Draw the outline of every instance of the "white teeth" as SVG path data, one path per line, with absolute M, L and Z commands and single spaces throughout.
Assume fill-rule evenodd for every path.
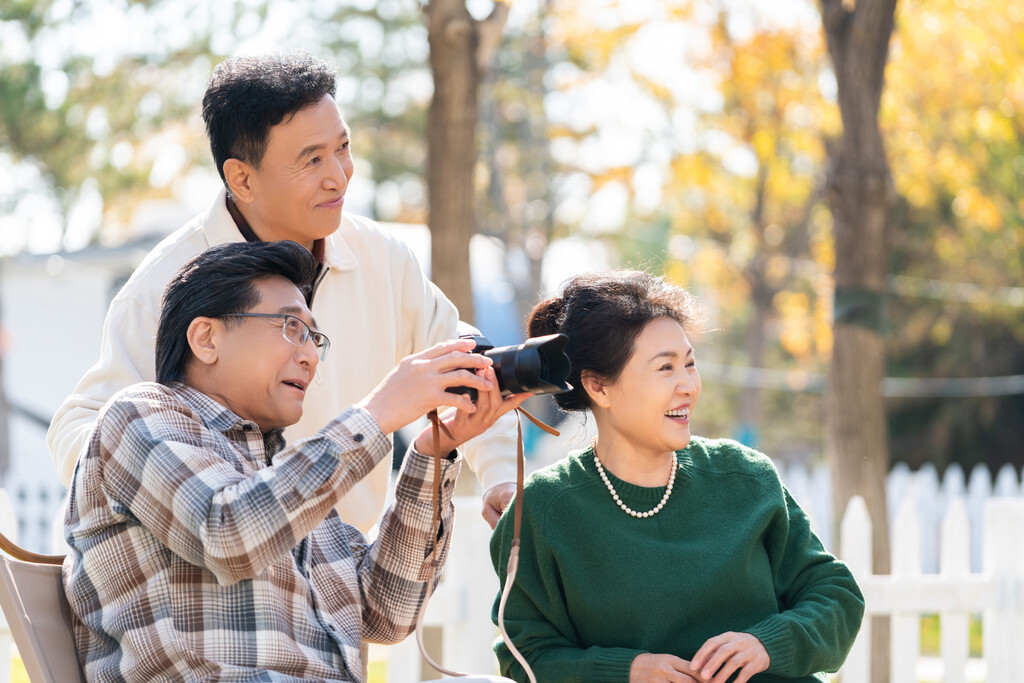
M 665 413 L 666 416 L 673 417 L 688 417 L 688 410 L 670 410 Z

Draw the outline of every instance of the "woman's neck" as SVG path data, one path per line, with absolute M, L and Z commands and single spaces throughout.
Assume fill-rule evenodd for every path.
M 639 448 L 609 428 L 602 429 L 598 423 L 598 434 L 595 441 L 595 451 L 605 469 L 620 479 L 634 485 L 646 487 L 661 487 L 667 485 L 671 464 L 674 460 L 674 454 L 667 451 L 656 452 L 648 449 Z

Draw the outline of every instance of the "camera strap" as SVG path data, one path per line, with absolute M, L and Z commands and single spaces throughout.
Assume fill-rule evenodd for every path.
M 534 675 L 526 660 L 515 647 L 504 628 L 504 608 L 517 572 L 520 541 L 525 464 L 521 416 L 525 416 L 539 428 L 551 435 L 558 436 L 559 432 L 520 407 L 516 409 L 517 417 L 517 472 L 516 491 L 514 500 L 513 539 L 506 574 L 505 586 L 500 600 L 498 614 L 498 625 L 506 645 L 527 673 L 531 682 L 536 683 Z M 424 599 L 417 617 L 416 626 L 417 643 L 424 659 L 432 668 L 445 675 L 459 677 L 471 675 L 449 670 L 434 661 L 427 652 L 423 642 L 422 629 L 427 603 L 431 596 L 433 579 L 439 565 L 439 538 L 441 511 L 440 483 L 441 477 L 440 432 L 444 431 L 449 438 L 454 438 L 440 419 L 435 409 L 427 413 L 432 426 L 434 458 L 433 499 L 434 503 L 433 518 L 431 526 L 434 544 L 427 561 L 429 572 L 426 583 Z

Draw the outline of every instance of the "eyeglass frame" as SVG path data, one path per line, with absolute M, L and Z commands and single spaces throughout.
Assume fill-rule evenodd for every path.
M 296 315 L 284 313 L 250 313 L 231 313 L 218 316 L 222 318 L 236 317 L 243 318 L 273 318 L 284 319 L 286 323 L 281 326 L 282 335 L 288 342 L 298 346 L 304 345 L 311 337 L 317 350 L 320 361 L 324 361 L 331 344 L 327 335 L 312 328 Z M 288 327 L 287 323 L 288 319 L 294 319 L 300 323 L 306 331 L 303 339 L 297 343 L 288 337 L 287 331 Z M 317 341 L 318 337 L 324 341 L 322 347 Z

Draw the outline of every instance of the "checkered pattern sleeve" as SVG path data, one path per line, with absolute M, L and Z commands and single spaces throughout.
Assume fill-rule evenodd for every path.
M 387 643 L 399 642 L 413 631 L 433 562 L 436 558 L 437 566 L 433 573 L 431 589 L 439 582 L 441 569 L 447 557 L 454 517 L 454 507 L 451 501 L 455 483 L 462 462 L 461 458 L 453 462 L 442 458 L 440 501 L 442 513 L 437 537 L 438 551 L 435 558 L 429 558 L 435 542 L 432 527 L 434 506 L 433 495 L 434 467 L 433 459 L 410 448 L 397 481 L 395 500 L 382 519 L 378 538 L 372 545 L 354 549 L 358 561 L 363 609 L 363 639 L 370 642 Z
M 292 548 L 322 522 L 344 492 L 369 471 L 389 451 L 389 443 L 366 412 L 351 408 L 317 434 L 273 455 L 273 464 L 253 471 L 246 460 L 251 454 L 208 428 L 189 404 L 159 395 L 114 402 L 100 423 L 98 452 L 103 461 L 102 486 L 111 508 L 135 519 L 167 547 L 191 564 L 208 569 L 224 586 L 254 577 Z M 270 459 L 251 443 L 264 441 L 258 430 L 245 429 L 246 445 L 256 451 L 257 459 Z

